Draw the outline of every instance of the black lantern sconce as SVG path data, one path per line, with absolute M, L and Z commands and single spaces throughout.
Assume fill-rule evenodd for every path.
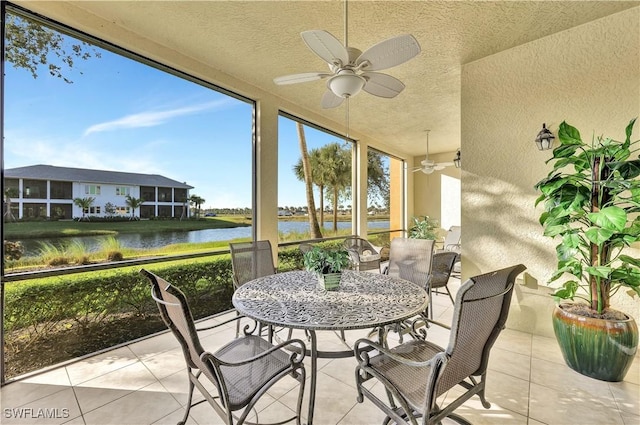
M 547 129 L 545 124 L 543 122 L 543 127 L 536 137 L 535 142 L 539 150 L 547 150 L 552 148 L 553 142 L 555 138 L 551 131 Z
M 454 157 L 453 162 L 456 168 L 460 168 L 461 166 L 461 151 L 459 148 L 456 153 L 456 156 Z

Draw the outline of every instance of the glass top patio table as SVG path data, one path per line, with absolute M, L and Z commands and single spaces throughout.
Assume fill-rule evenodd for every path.
M 334 291 L 328 291 L 320 287 L 316 275 L 306 271 L 285 272 L 259 278 L 246 283 L 237 289 L 231 299 L 237 311 L 264 324 L 305 330 L 310 340 L 310 386 L 309 409 L 307 424 L 312 425 L 317 381 L 317 357 L 343 357 L 353 355 L 353 350 L 337 352 L 326 351 L 318 351 L 316 330 L 345 330 L 379 328 L 408 319 L 425 311 L 428 305 L 428 296 L 426 290 L 411 282 L 381 274 L 345 270 L 342 274 L 339 288 Z M 383 332 L 378 336 L 382 338 Z

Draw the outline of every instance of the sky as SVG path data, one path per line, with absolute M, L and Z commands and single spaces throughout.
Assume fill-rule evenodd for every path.
M 64 75 L 74 82 L 70 84 L 50 75 L 45 67 L 38 69 L 38 77 L 34 79 L 28 71 L 5 64 L 4 110 L 5 114 L 4 169 L 40 164 L 161 175 L 194 186 L 190 193 L 206 199 L 203 208 L 222 208 L 251 207 L 252 105 L 221 93 L 102 49 L 95 48 L 102 57 L 75 61 L 72 71 L 63 70 Z M 279 206 L 306 206 L 303 183 L 298 181 L 291 170 L 299 158 L 296 128 L 291 120 L 281 118 L 279 128 Z M 336 141 L 336 137 L 307 127 L 306 136 L 309 149 Z

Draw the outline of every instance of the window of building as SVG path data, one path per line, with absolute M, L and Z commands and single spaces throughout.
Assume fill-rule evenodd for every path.
M 2 89 L 3 110 L 1 148 L 3 168 L 17 168 L 40 164 L 97 171 L 97 179 L 77 179 L 72 171 L 61 179 L 72 184 L 54 184 L 48 193 L 47 181 L 12 181 L 20 192 L 8 207 L 14 216 L 40 219 L 49 215 L 58 218 L 80 218 L 79 209 L 72 199 L 101 196 L 100 207 L 88 208 L 85 214 L 96 215 L 106 214 L 107 202 L 114 206 L 113 215 L 131 216 L 131 209 L 107 187 L 138 187 L 140 180 L 112 182 L 99 180 L 105 170 L 119 172 L 121 177 L 142 173 L 146 186 L 138 196 L 146 201 L 134 212 L 154 217 L 173 218 L 188 195 L 194 194 L 205 200 L 201 209 L 242 210 L 247 217 L 253 213 L 254 149 L 254 102 L 202 80 L 100 40 L 6 2 L 2 2 L 5 57 Z M 9 41 L 31 39 L 30 29 L 46 34 L 74 58 L 71 68 L 51 49 L 46 56 L 47 64 L 37 65 L 36 76 L 6 51 L 15 48 Z M 37 332 L 16 329 L 4 333 L 3 347 L 16 347 L 5 351 L 4 364 L 12 377 L 44 365 L 33 363 L 26 354 L 44 349 Z M 104 318 L 104 326 L 117 326 L 118 320 L 130 311 L 120 311 L 107 318 L 104 311 L 90 311 L 88 304 L 81 319 L 71 307 L 59 316 L 70 323 L 90 317 Z M 155 250 L 154 255 L 172 242 L 164 238 L 138 238 L 132 237 L 139 244 L 123 246 L 143 250 Z M 22 311 L 16 306 L 27 302 L 19 297 L 6 303 L 2 313 L 6 325 Z M 65 328 L 53 322 L 36 326 L 56 326 L 55 332 L 76 332 L 78 327 Z M 3 261 L 4 277 L 15 273 L 18 267 Z M 66 300 L 41 298 L 44 309 L 44 302 L 64 308 Z M 194 188 L 174 190 L 165 178 Z M 2 283 L 15 289 L 24 283 L 15 276 L 14 281 Z M 68 203 L 43 203 L 49 194 L 56 200 L 69 199 Z M 61 77 L 49 74 L 49 65 L 60 67 Z M 20 223 L 3 223 L 3 232 L 19 227 Z M 87 58 L 72 56 L 76 48 L 91 55 Z M 85 223 L 70 222 L 68 227 L 86 228 Z M 180 242 L 186 232 L 182 231 L 171 237 Z M 73 261 L 55 267 L 78 267 Z M 38 255 L 36 246 L 35 251 L 25 252 L 25 257 Z M 89 354 L 74 348 L 73 356 Z M 66 280 L 63 275 L 50 279 L 57 282 Z M 157 229 L 157 223 L 148 220 L 150 229 Z M 229 235 L 228 229 L 204 229 L 203 231 L 224 231 Z M 32 202 L 22 202 L 19 198 L 32 198 Z M 203 236 L 202 242 L 209 242 L 212 237 Z M 119 273 L 118 264 L 109 273 Z M 109 335 L 108 330 L 101 328 L 101 335 Z M 31 53 L 37 61 L 41 57 L 37 53 Z M 218 312 L 209 308 L 208 315 Z M 34 335 L 33 341 L 23 335 Z
M 281 240 L 299 240 L 318 238 L 313 232 L 308 220 L 300 221 L 286 219 L 289 214 L 293 216 L 315 215 L 323 237 L 352 233 L 352 163 L 354 144 L 342 136 L 289 115 L 282 113 L 278 123 L 278 182 L 279 232 Z M 315 212 L 310 209 L 306 193 L 305 179 L 302 165 L 303 149 L 301 145 L 301 134 L 307 147 L 304 151 L 308 157 L 311 174 Z
M 122 186 L 117 186 L 116 189 L 116 196 L 130 196 L 130 187 Z
M 101 193 L 101 186 L 99 185 L 85 185 L 85 194 L 88 195 L 100 195 Z
M 369 233 L 399 230 L 404 229 L 404 189 L 405 185 L 404 170 L 404 161 L 374 149 L 368 149 L 367 174 L 367 227 Z

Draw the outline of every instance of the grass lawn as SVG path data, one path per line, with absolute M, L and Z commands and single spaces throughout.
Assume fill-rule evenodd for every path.
M 4 238 L 10 240 L 36 238 L 51 238 L 73 236 L 114 235 L 128 233 L 155 233 L 173 231 L 184 231 L 251 226 L 251 219 L 243 216 L 223 216 L 210 218 L 178 220 L 135 220 L 123 222 L 56 221 L 9 222 L 3 223 L 4 233 Z

